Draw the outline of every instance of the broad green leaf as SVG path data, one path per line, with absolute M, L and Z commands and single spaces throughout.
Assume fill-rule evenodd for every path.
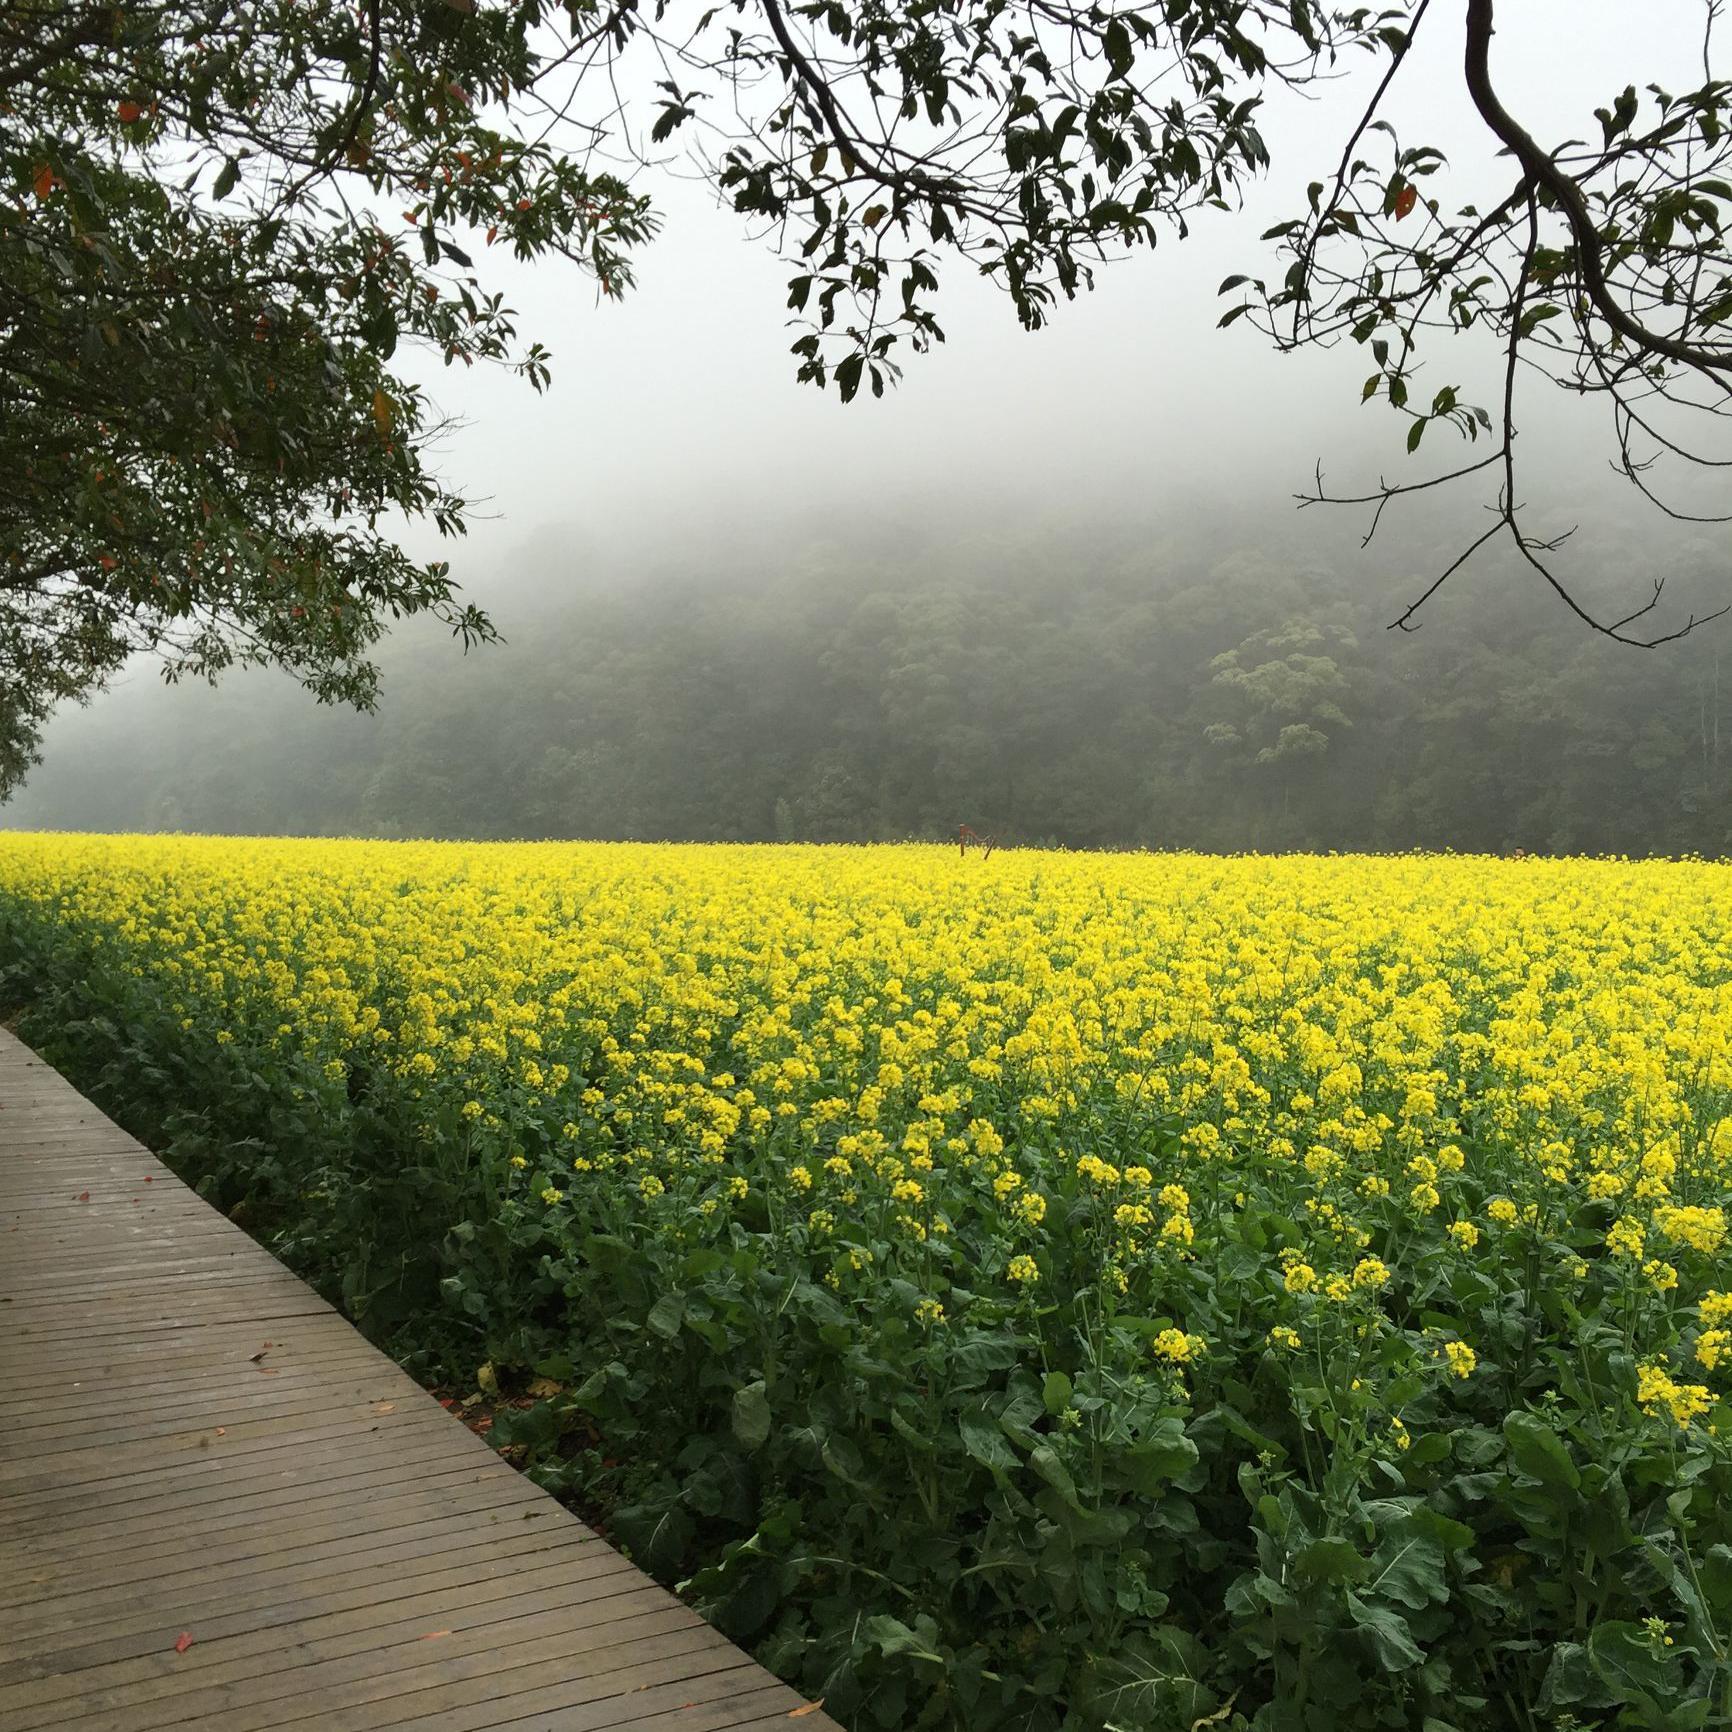
M 941 1665 L 945 1659 L 937 1650 L 939 1635 L 937 1626 L 930 1617 L 923 1615 L 917 1618 L 915 1628 L 890 1615 L 878 1614 L 867 1619 L 863 1627 L 863 1636 L 887 1656 L 902 1656 Z
M 767 1440 L 771 1430 L 772 1418 L 763 1382 L 757 1381 L 735 1391 L 732 1410 L 732 1429 L 735 1437 L 747 1450 L 756 1450 Z
M 1542 1684 L 1538 1705 L 1543 1711 L 1561 1708 L 1585 1700 L 1595 1689 L 1594 1670 L 1590 1662 L 1587 1648 L 1580 1643 L 1564 1642 L 1555 1647 Z
M 1444 1552 L 1436 1543 L 1424 1537 L 1410 1535 L 1393 1539 L 1378 1551 L 1367 1591 L 1415 1610 L 1449 1598 Z
M 1659 1717 L 1664 1700 L 1676 1690 L 1665 1650 L 1657 1648 L 1655 1638 L 1642 1627 L 1630 1621 L 1612 1620 L 1597 1624 L 1588 1636 L 1587 1653 L 1594 1673 L 1617 1701 L 1640 1710 L 1651 1719 Z
M 1030 1454 L 1030 1465 L 1059 1495 L 1073 1509 L 1081 1510 L 1074 1481 L 1068 1469 L 1050 1445 L 1042 1444 Z
M 1717 1613 L 1732 1607 L 1732 1546 L 1716 1544 L 1709 1547 L 1703 1557 L 1699 1570 L 1703 1593 Z
M 1313 1541 L 1296 1555 L 1295 1564 L 1299 1571 L 1315 1580 L 1335 1584 L 1364 1582 L 1372 1573 L 1372 1565 L 1349 1540 L 1339 1537 L 1327 1537 Z
M 646 1317 L 646 1325 L 652 1332 L 669 1340 L 675 1339 L 679 1334 L 686 1312 L 686 1297 L 681 1293 L 664 1293 L 656 1302 Z
M 1443 1515 L 1428 1506 L 1422 1505 L 1410 1511 L 1402 1522 L 1401 1531 L 1420 1534 L 1446 1552 L 1462 1550 L 1472 1545 L 1475 1537 L 1473 1529 L 1465 1524 Z
M 1553 1489 L 1577 1490 L 1580 1484 L 1580 1476 L 1562 1440 L 1541 1420 L 1531 1413 L 1513 1412 L 1506 1416 L 1503 1428 L 1510 1455 L 1519 1471 Z
M 1001 1471 L 1013 1469 L 1019 1465 L 1019 1458 L 997 1421 L 978 1411 L 965 1413 L 959 1418 L 958 1427 L 963 1445 L 969 1455 L 991 1468 Z
M 1408 1622 L 1390 1609 L 1368 1603 L 1350 1590 L 1345 1597 L 1349 1616 L 1368 1638 L 1379 1662 L 1387 1671 L 1396 1672 L 1420 1665 L 1423 1657 L 1413 1638 Z

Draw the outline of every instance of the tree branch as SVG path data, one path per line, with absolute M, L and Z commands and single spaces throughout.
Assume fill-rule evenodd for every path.
M 1687 343 L 1642 325 L 1616 299 L 1605 273 L 1603 241 L 1577 181 L 1564 172 L 1505 108 L 1490 79 L 1489 55 L 1495 0 L 1468 0 L 1465 69 L 1470 94 L 1484 122 L 1515 156 L 1526 176 L 1549 193 L 1569 223 L 1576 246 L 1584 289 L 1607 324 L 1628 341 L 1716 378 L 1732 371 L 1732 352 Z

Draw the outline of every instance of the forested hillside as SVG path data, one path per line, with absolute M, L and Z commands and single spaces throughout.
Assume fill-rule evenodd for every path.
M 390 649 L 383 715 L 373 719 L 319 710 L 289 686 L 242 680 L 218 692 L 160 691 L 148 678 L 52 735 L 46 765 L 6 814 L 11 825 L 503 837 L 869 840 L 952 834 L 961 822 L 1005 839 L 1091 847 L 1533 850 L 1648 853 L 1732 851 L 1732 635 L 1718 623 L 1653 653 L 1604 643 L 1495 567 L 1412 636 L 1386 630 L 1405 580 L 1369 560 L 1283 559 L 1264 530 L 1236 545 L 1230 524 L 1210 543 L 1147 532 L 1110 538 L 1077 527 L 913 540 L 863 532 L 782 549 L 685 554 L 629 573 L 553 537 L 524 556 L 529 579 L 497 609 L 509 642 L 463 658 L 443 639 L 404 637 Z M 1620 597 L 1642 582 L 1612 525 L 1597 532 L 1602 586 Z M 1694 579 L 1708 590 L 1723 568 L 1704 539 Z

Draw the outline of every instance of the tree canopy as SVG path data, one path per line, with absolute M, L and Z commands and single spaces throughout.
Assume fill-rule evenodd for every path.
M 174 676 L 254 661 L 286 667 L 323 699 L 371 705 L 378 677 L 369 650 L 392 618 L 430 612 L 473 641 L 493 629 L 456 591 L 446 563 L 417 563 L 399 545 L 405 515 L 460 534 L 469 502 L 432 461 L 439 415 L 396 358 L 416 346 L 451 365 L 504 364 L 542 388 L 550 358 L 489 283 L 488 248 L 563 260 L 616 296 L 656 226 L 643 171 L 689 151 L 745 221 L 788 259 L 796 374 L 847 399 L 883 392 L 907 359 L 943 339 L 938 295 L 958 266 L 1000 285 L 1024 326 L 1038 328 L 1105 263 L 1233 205 L 1270 160 L 1258 119 L 1269 92 L 1368 66 L 1369 104 L 1341 118 L 1346 148 L 1312 185 L 1307 211 L 1269 232 L 1285 263 L 1228 279 L 1225 323 L 1244 318 L 1285 346 L 1356 344 L 1372 358 L 1362 393 L 1386 400 L 1420 464 L 1447 430 L 1467 438 L 1469 458 L 1352 495 L 1317 484 L 1310 500 L 1357 499 L 1375 515 L 1415 490 L 1483 484 L 1492 518 L 1400 616 L 1401 625 L 1477 550 L 1499 536 L 1596 631 L 1649 646 L 1697 624 L 1661 613 L 1660 576 L 1627 608 L 1586 605 L 1550 542 L 1524 529 L 1516 453 L 1523 388 L 1542 378 L 1605 401 L 1624 477 L 1659 509 L 1718 522 L 1718 513 L 1667 493 L 1662 464 L 1718 474 L 1732 459 L 1715 444 L 1731 368 L 1727 84 L 1713 76 L 1714 3 L 1705 0 L 1700 83 L 1607 92 L 1595 141 L 1543 142 L 1499 93 L 1494 0 L 1465 0 L 1467 94 L 1508 164 L 1489 194 L 1446 200 L 1442 152 L 1399 135 L 1401 69 L 1444 8 L 1430 0 L 1349 9 L 1306 0 L 1020 0 L 732 0 L 690 7 L 679 0 L 363 0 L 359 3 L 19 0 L 0 11 L 0 462 L 0 791 L 18 780 L 51 705 L 91 691 L 137 648 L 157 652 Z M 1500 388 L 1483 402 L 1462 382 L 1415 395 L 1421 343 L 1479 332 L 1501 355 Z
M 626 254 L 652 231 L 646 204 L 615 175 L 594 173 L 510 119 L 510 101 L 536 77 L 535 9 L 372 0 L 363 10 L 285 0 L 239 6 L 184 0 L 116 7 L 29 0 L 0 10 L 0 172 L 12 195 L 0 209 L 0 466 L 0 790 L 25 769 L 38 725 L 55 701 L 89 692 L 138 648 L 159 653 L 170 673 L 213 674 L 239 661 L 282 665 L 324 699 L 371 704 L 377 675 L 367 652 L 392 617 L 432 612 L 473 640 L 491 635 L 486 617 L 458 598 L 445 563 L 416 563 L 398 545 L 404 515 L 461 532 L 467 502 L 431 466 L 438 416 L 392 362 L 402 344 L 432 348 L 449 364 L 504 363 L 539 388 L 548 378 L 543 346 L 521 340 L 502 296 L 485 288 L 470 249 L 501 240 L 525 257 L 559 254 L 616 294 L 629 282 Z

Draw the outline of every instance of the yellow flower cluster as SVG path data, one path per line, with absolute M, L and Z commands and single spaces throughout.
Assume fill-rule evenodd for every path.
M 1707 1412 L 1710 1406 L 1710 1392 L 1705 1386 L 1697 1384 L 1683 1385 L 1675 1382 L 1661 1365 L 1646 1363 L 1638 1367 L 1637 1399 L 1645 1411 L 1657 1416 L 1663 1414 L 1681 1428 L 1687 1427 L 1692 1420 Z
M 1446 1304 L 1450 1271 L 1538 1270 L 1626 1292 L 1646 1408 L 1684 1425 L 1712 1398 L 1665 1365 L 1732 1366 L 1732 1297 L 1720 1292 L 1732 1180 L 1732 869 L 1709 864 L 999 853 L 984 861 L 944 849 L 328 842 L 9 835 L 0 837 L 0 960 L 57 959 L 122 1019 L 153 1021 L 207 1065 L 270 1074 L 333 1124 L 359 1100 L 398 1114 L 407 1138 L 497 1173 L 501 1200 L 594 1230 L 661 1234 L 682 1246 L 747 1228 L 772 1233 L 865 1316 L 889 1308 L 935 1332 L 982 1300 L 1028 1314 L 1086 1291 L 1162 1325 L 1153 1354 L 1169 1366 L 1217 1363 L 1217 1344 L 1185 1297 L 1227 1265 L 1246 1298 L 1223 1308 L 1262 1350 L 1366 1339 L 1421 1282 L 1430 1314 Z M 1478 1365 L 1471 1324 L 1427 1361 L 1451 1383 Z
M 1451 1373 L 1456 1377 L 1464 1380 L 1471 1376 L 1477 1366 L 1477 1356 L 1474 1350 L 1463 1342 L 1452 1340 L 1444 1343 L 1442 1350 L 1443 1357 Z

